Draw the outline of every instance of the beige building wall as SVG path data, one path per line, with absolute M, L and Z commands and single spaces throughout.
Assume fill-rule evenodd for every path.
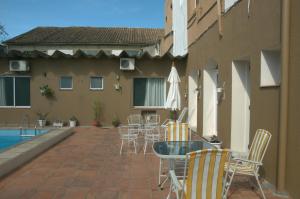
M 15 124 L 19 124 L 23 115 L 28 114 L 33 122 L 37 119 L 36 112 L 49 112 L 48 119 L 51 121 L 58 119 L 66 121 L 73 115 L 77 117 L 81 125 L 91 125 L 93 120 L 93 113 L 92 104 L 97 98 L 101 101 L 103 108 L 101 118 L 101 124 L 111 126 L 112 119 L 117 115 L 123 124 L 127 123 L 126 117 L 132 113 L 140 113 L 146 110 L 156 110 L 161 116 L 162 121 L 168 116 L 168 112 L 164 109 L 139 109 L 133 107 L 133 77 L 163 77 L 167 79 L 171 68 L 171 60 L 167 59 L 148 59 L 136 60 L 136 71 L 120 71 L 119 66 L 119 59 L 62 59 L 32 59 L 28 60 L 31 67 L 30 73 L 26 74 L 31 76 L 30 94 L 31 96 L 31 108 L 26 109 L 16 108 L 0 108 L 0 123 Z M 90 76 L 102 76 L 104 79 L 104 90 L 100 91 L 93 91 L 89 89 L 90 85 Z M 59 82 L 60 76 L 73 76 L 73 90 L 69 91 L 63 91 L 59 89 Z M 39 90 L 40 86 L 46 85 L 47 83 L 55 92 L 55 99 L 48 99 L 41 95 Z M 184 91 L 185 79 L 185 60 L 175 62 L 182 81 L 181 88 Z M 4 59 L 0 59 L 0 75 L 8 71 L 8 60 Z M 120 76 L 121 91 L 116 91 L 113 86 L 117 82 L 116 75 Z M 183 103 L 185 102 L 183 97 Z
M 197 6 L 196 1 L 197 0 L 191 0 L 189 1 L 188 2 L 188 44 L 190 45 L 206 31 L 216 22 L 218 14 L 217 11 L 217 0 L 203 0 L 198 2 L 200 2 Z
M 232 62 L 238 60 L 250 61 L 251 92 L 250 121 L 250 144 L 256 129 L 263 128 L 268 130 L 273 134 L 271 142 L 264 160 L 264 167 L 262 170 L 262 176 L 274 185 L 276 185 L 277 172 L 279 116 L 279 86 L 265 87 L 260 87 L 260 56 L 261 50 L 276 50 L 280 49 L 280 19 L 281 0 L 251 1 L 250 18 L 247 12 L 248 1 L 244 0 L 241 1 L 222 17 L 223 22 L 223 37 L 220 38 L 217 18 L 216 1 L 208 0 L 202 1 L 202 6 L 201 11 L 195 10 L 195 14 L 191 14 L 189 30 L 189 53 L 187 63 L 187 76 L 199 69 L 201 70 L 200 84 L 203 94 L 203 71 L 209 63 L 213 61 L 218 65 L 220 82 L 221 83 L 225 82 L 225 99 L 221 100 L 218 106 L 218 135 L 223 142 L 225 147 L 230 147 L 231 135 L 231 106 L 235 106 L 231 102 Z M 202 136 L 203 122 L 203 95 L 198 101 L 198 133 Z M 197 12 L 200 12 L 199 17 L 197 17 Z
M 164 30 L 165 28 L 164 36 L 161 41 L 161 54 L 165 54 L 167 52 L 172 48 L 173 42 L 173 38 L 172 21 L 172 0 L 165 0 L 165 23 Z
M 300 94 L 299 90 L 300 82 L 300 39 L 299 35 L 300 31 L 300 22 L 299 24 L 300 15 L 299 11 L 300 7 L 300 0 L 291 0 L 291 6 L 290 39 L 290 45 L 289 84 L 289 88 L 288 119 L 288 129 L 287 152 L 286 185 L 287 192 L 295 199 L 300 198 L 299 182 L 300 176 L 300 170 L 299 172 L 300 165 L 300 127 L 299 123 L 300 113 L 299 102 L 300 104 Z

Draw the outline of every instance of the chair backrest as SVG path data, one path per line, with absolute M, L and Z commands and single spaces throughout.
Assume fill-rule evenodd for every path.
M 258 129 L 252 142 L 249 152 L 248 159 L 252 161 L 261 162 L 262 162 L 263 159 L 266 151 L 267 149 L 272 136 L 271 133 L 266 130 L 262 129 Z
M 118 129 L 118 131 L 122 140 L 124 137 L 128 138 L 137 137 L 138 135 L 138 131 L 136 131 L 136 129 L 132 126 L 119 126 Z
M 138 125 L 142 124 L 142 116 L 139 114 L 132 114 L 128 116 L 127 121 L 128 119 L 128 124 L 131 125 Z
M 181 198 L 190 199 L 202 198 L 204 199 L 208 198 L 209 199 L 216 198 L 214 199 L 219 199 L 223 198 L 225 181 L 223 177 L 226 172 L 224 168 L 226 162 L 230 161 L 230 151 L 226 149 L 208 149 L 194 152 L 187 154 L 185 164 L 184 181 L 185 187 Z M 182 197 L 184 193 L 185 197 Z
M 177 120 L 178 122 L 182 122 L 183 119 L 188 109 L 187 107 L 184 107 L 179 116 Z
M 190 138 L 190 132 L 187 123 L 173 122 L 169 122 L 167 126 L 167 130 L 166 139 L 168 141 L 188 141 Z
M 149 114 L 145 116 L 145 123 L 148 124 L 152 124 L 159 125 L 160 123 L 160 115 L 156 114 Z

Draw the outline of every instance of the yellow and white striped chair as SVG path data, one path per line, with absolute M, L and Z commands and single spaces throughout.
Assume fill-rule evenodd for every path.
M 246 159 L 238 158 L 233 158 L 233 160 L 230 164 L 226 164 L 225 168 L 229 171 L 229 175 L 230 179 L 229 183 L 226 187 L 226 193 L 227 193 L 229 189 L 235 174 L 242 175 L 254 176 L 258 184 L 260 190 L 264 199 L 266 198 L 261 186 L 259 179 L 259 168 L 263 165 L 262 162 L 263 159 L 269 144 L 272 136 L 271 133 L 266 130 L 262 129 L 258 129 L 256 132 L 255 136 L 251 145 L 248 156 Z
M 194 152 L 187 154 L 185 161 L 185 168 L 184 177 L 181 181 L 176 177 L 175 173 L 172 169 L 170 172 L 171 180 L 171 184 L 169 196 L 170 196 L 172 190 L 174 193 L 175 191 L 177 199 L 217 199 L 226 198 L 225 191 L 225 185 L 227 177 L 226 172 L 224 168 L 226 162 L 230 162 L 231 154 L 229 150 L 225 149 L 207 149 Z
M 165 141 L 187 141 L 191 140 L 191 132 L 189 128 L 187 123 L 173 122 L 169 122 L 165 131 Z M 166 181 L 165 179 L 161 184 L 161 177 L 166 177 L 168 176 L 162 173 L 163 162 L 160 158 L 159 173 L 159 185 L 161 188 Z M 176 160 L 175 164 L 180 165 L 180 160 Z M 177 167 L 178 169 L 179 170 L 180 170 L 178 167 L 178 165 Z
M 165 131 L 165 140 L 168 141 L 186 141 L 190 140 L 190 131 L 187 123 L 173 122 L 169 122 L 167 126 L 167 131 Z

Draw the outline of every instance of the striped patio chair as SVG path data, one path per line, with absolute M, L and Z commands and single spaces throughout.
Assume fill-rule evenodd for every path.
M 229 150 L 225 149 L 207 149 L 199 151 L 193 152 L 186 155 L 185 164 L 184 178 L 180 180 L 175 176 L 175 171 L 171 170 L 170 172 L 171 180 L 171 185 L 169 195 L 170 197 L 171 191 L 175 192 L 177 199 L 217 199 L 226 198 L 225 192 L 225 188 L 226 180 L 228 175 L 224 168 L 226 162 L 230 162 L 231 154 Z
M 239 175 L 243 175 L 254 176 L 258 184 L 260 190 L 264 199 L 266 198 L 261 186 L 259 179 L 259 168 L 263 165 L 262 162 L 272 136 L 270 132 L 267 131 L 262 129 L 258 129 L 256 132 L 255 136 L 251 145 L 248 156 L 246 159 L 238 158 L 233 158 L 233 160 L 230 164 L 226 164 L 225 168 L 229 171 L 229 175 L 230 179 L 229 183 L 226 187 L 226 194 L 227 194 L 235 174 Z
M 168 141 L 186 141 L 191 140 L 191 132 L 189 128 L 187 123 L 173 122 L 169 122 L 165 131 L 165 140 Z M 159 185 L 161 188 L 168 178 L 161 183 L 161 177 L 167 177 L 167 175 L 165 174 L 163 174 L 163 163 L 162 159 L 160 159 L 159 172 Z M 183 164 L 184 162 L 181 160 L 176 160 L 175 162 L 175 166 L 177 169 L 178 173 L 182 170 Z
M 186 141 L 190 140 L 190 132 L 187 123 L 173 122 L 169 122 L 167 126 L 167 129 L 165 137 L 166 141 Z

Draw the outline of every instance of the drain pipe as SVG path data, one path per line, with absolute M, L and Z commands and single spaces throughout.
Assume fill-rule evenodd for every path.
M 288 91 L 289 61 L 290 39 L 289 41 L 290 35 L 290 0 L 282 0 L 282 9 L 281 32 L 281 75 L 282 77 L 280 89 L 280 117 L 279 140 L 278 165 L 277 178 L 277 191 L 280 193 L 284 193 L 285 189 L 286 171 L 287 138 L 288 128 L 288 96 L 289 92 Z

